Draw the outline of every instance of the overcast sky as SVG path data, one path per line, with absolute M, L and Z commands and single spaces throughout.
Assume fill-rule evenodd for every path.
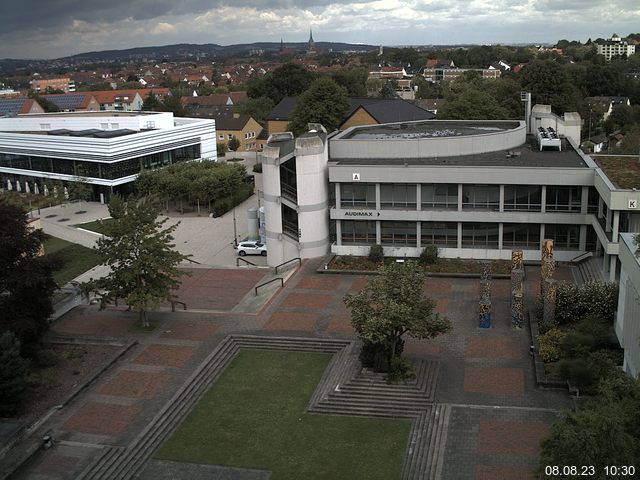
M 90 51 L 182 43 L 214 43 L 225 45 L 263 41 L 301 42 L 307 40 L 311 27 L 316 41 L 338 41 L 379 45 L 409 45 L 475 43 L 479 44 L 553 42 L 563 38 L 584 41 L 617 33 L 623 36 L 640 30 L 640 0 L 390 0 L 342 2 L 331 0 L 140 0 L 0 0 L 0 58 L 53 58 Z

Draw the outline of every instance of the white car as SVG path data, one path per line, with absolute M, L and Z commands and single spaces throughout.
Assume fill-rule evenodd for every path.
M 267 247 L 266 245 L 256 241 L 249 242 L 245 241 L 240 243 L 237 247 L 238 255 L 242 256 L 249 255 L 258 255 L 267 256 Z

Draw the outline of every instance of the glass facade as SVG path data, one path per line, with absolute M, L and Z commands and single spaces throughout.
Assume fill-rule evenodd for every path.
M 359 221 L 343 220 L 341 223 L 341 236 L 342 244 L 347 245 L 371 245 L 376 244 L 376 221 Z
M 416 230 L 417 232 L 416 222 L 398 221 L 381 221 L 381 244 L 388 246 L 400 246 L 417 247 L 417 239 Z
M 579 239 L 580 225 L 545 224 L 545 238 L 554 240 L 554 248 L 561 250 L 579 250 Z
M 505 185 L 504 190 L 504 211 L 541 211 L 541 204 L 542 186 L 517 185 Z
M 514 247 L 523 248 L 540 248 L 540 224 L 519 224 L 505 223 L 503 226 L 503 249 Z
M 434 245 L 446 247 L 457 247 L 457 242 L 458 226 L 457 222 L 421 222 L 421 246 Z
M 421 209 L 442 209 L 457 210 L 458 206 L 458 184 L 423 184 L 421 187 Z
M 107 179 L 116 179 L 136 174 L 145 169 L 151 169 L 183 161 L 200 158 L 200 145 L 199 144 L 138 157 L 115 162 L 92 162 L 80 160 L 71 160 L 47 157 L 19 155 L 0 153 L 0 167 L 12 168 L 51 173 Z
M 342 183 L 340 186 L 340 196 L 341 208 L 350 208 L 354 207 L 376 209 L 376 184 L 358 183 Z
M 496 211 L 499 210 L 500 200 L 500 187 L 497 185 L 463 185 L 463 209 L 471 209 L 492 210 Z
M 497 248 L 499 243 L 499 227 L 497 223 L 474 223 L 471 222 L 462 224 L 462 248 Z
M 416 201 L 417 195 L 417 188 L 416 184 L 381 184 L 380 188 L 381 194 L 381 208 L 402 209 L 410 209 L 414 210 L 418 207 Z
M 545 207 L 546 211 L 562 211 L 579 213 L 581 209 L 582 186 L 547 186 L 546 191 L 546 202 Z
M 297 185 L 296 162 L 295 156 L 293 158 L 285 162 L 280 165 L 280 183 L 282 196 L 291 200 L 297 203 Z

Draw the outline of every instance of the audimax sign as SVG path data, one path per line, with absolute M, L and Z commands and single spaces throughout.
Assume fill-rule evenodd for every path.
M 343 216 L 350 217 L 369 217 L 380 216 L 380 212 L 366 211 L 345 211 Z

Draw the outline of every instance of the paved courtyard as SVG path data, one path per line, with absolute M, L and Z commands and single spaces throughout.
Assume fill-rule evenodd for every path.
M 367 276 L 315 273 L 320 260 L 306 262 L 288 278 L 284 288 L 258 303 L 252 303 L 253 287 L 264 280 L 267 271 L 256 269 L 195 269 L 178 295 L 188 304 L 189 310 L 172 312 L 167 309 L 150 314 L 153 330 L 145 331 L 137 327 L 137 316 L 121 307 L 99 311 L 96 306 L 80 306 L 57 321 L 53 327 L 54 334 L 88 339 L 104 338 L 138 342 L 79 396 L 48 419 L 46 426 L 57 440 L 54 448 L 37 453 L 14 478 L 54 480 L 75 478 L 107 446 L 124 447 L 133 441 L 221 341 L 230 333 L 244 333 L 346 339 L 354 338 L 348 311 L 341 300 L 346 293 L 359 291 L 367 282 Z M 475 315 L 479 289 L 477 279 L 429 278 L 424 290 L 437 301 L 437 310 L 451 319 L 454 329 L 448 334 L 433 340 L 408 340 L 404 351 L 408 357 L 440 360 L 440 367 L 435 402 L 451 406 L 451 416 L 447 427 L 441 479 L 446 480 L 533 479 L 532 469 L 537 463 L 540 439 L 547 434 L 550 425 L 570 403 L 565 392 L 537 390 L 529 350 L 529 331 L 511 329 L 508 315 L 509 280 L 494 280 L 492 289 L 494 310 L 492 329 L 479 329 Z M 527 266 L 526 301 L 531 306 L 539 281 L 537 268 Z M 560 268 L 557 277 L 570 279 L 571 271 Z M 205 478 L 232 478 L 212 473 Z

